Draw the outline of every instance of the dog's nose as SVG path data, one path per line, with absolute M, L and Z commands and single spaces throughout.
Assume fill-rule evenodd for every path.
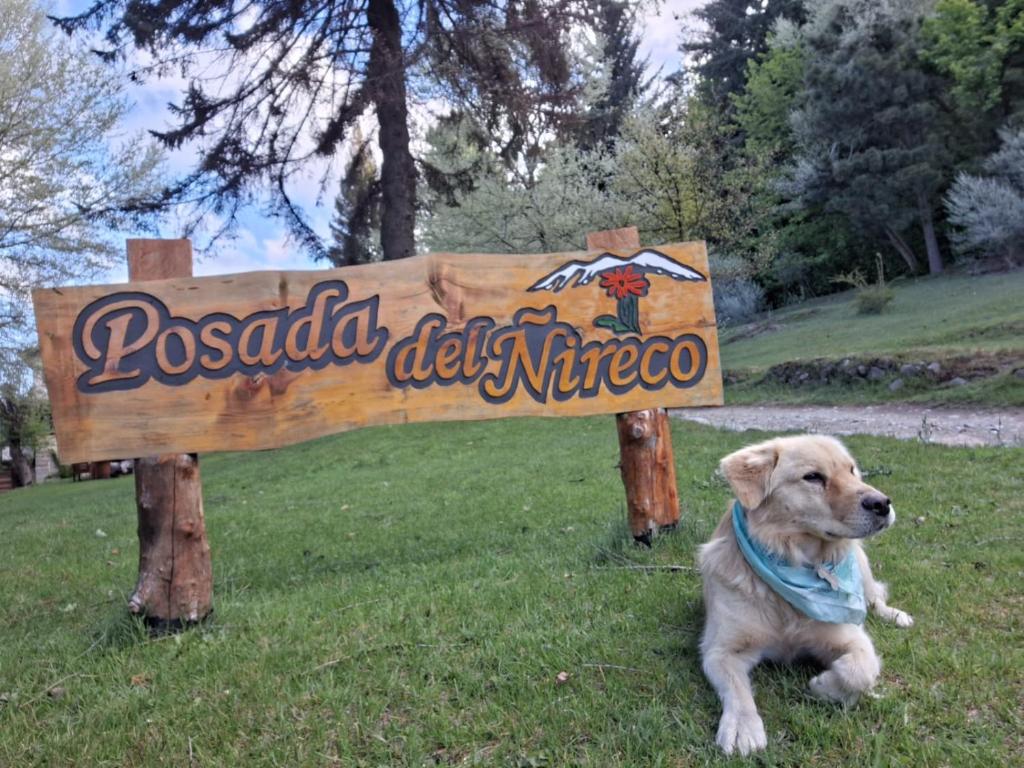
M 864 509 L 879 516 L 885 516 L 889 514 L 891 503 L 890 499 L 885 495 L 878 493 L 868 493 L 862 499 L 861 504 Z

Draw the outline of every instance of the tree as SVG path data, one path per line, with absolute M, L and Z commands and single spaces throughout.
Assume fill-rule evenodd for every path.
M 752 206 L 755 202 L 754 193 L 766 180 L 760 158 L 743 156 L 733 150 L 730 141 L 731 128 L 713 106 L 698 98 L 686 99 L 678 95 L 658 108 L 640 111 L 629 119 L 617 149 L 613 186 L 618 195 L 627 202 L 646 242 L 672 242 L 699 239 L 707 240 L 711 246 L 740 251 L 744 240 L 753 232 L 760 214 Z
M 777 19 L 787 19 L 798 22 L 804 19 L 804 0 L 712 0 L 693 13 L 707 27 L 706 32 L 695 40 L 682 46 L 683 53 L 692 55 L 695 61 L 693 68 L 699 77 L 699 88 L 706 99 L 726 113 L 731 111 L 730 96 L 744 90 L 748 63 L 767 50 L 769 34 Z
M 1024 129 L 1001 131 L 1002 147 L 983 162 L 984 176 L 960 173 L 946 196 L 945 202 L 950 222 L 957 228 L 952 237 L 954 244 L 960 252 L 1001 258 L 1009 265 L 1017 265 L 1024 257 L 1024 249 L 1020 246 L 1024 237 Z
M 0 0 L 0 145 L 0 369 L 16 369 L 32 321 L 28 300 L 31 288 L 67 283 L 91 277 L 109 268 L 122 251 L 111 235 L 116 229 L 141 222 L 121 212 L 157 189 L 160 153 L 138 138 L 118 142 L 118 127 L 129 106 L 113 73 L 86 51 L 71 44 L 53 30 L 31 0 Z
M 790 23 L 782 27 L 779 34 L 770 37 L 768 51 L 747 61 L 745 86 L 742 91 L 732 94 L 731 100 L 734 108 L 734 119 L 744 135 L 745 149 L 749 152 L 767 152 L 775 159 L 789 159 L 797 149 L 790 121 L 790 115 L 802 91 L 805 66 L 805 53 L 800 43 L 798 30 Z
M 912 271 L 918 271 L 918 259 L 905 234 L 916 221 L 926 248 L 929 272 L 942 272 L 943 266 L 935 225 L 935 205 L 951 175 L 954 157 L 947 142 L 954 136 L 950 112 L 942 107 L 946 81 L 929 70 L 918 57 L 920 28 L 932 5 L 929 0 L 828 0 L 814 6 L 800 36 L 807 56 L 804 88 L 792 119 L 799 152 L 791 170 L 786 191 L 806 205 L 821 205 L 825 211 L 842 213 L 869 235 L 887 238 Z
M 739 246 L 752 232 L 761 213 L 754 208 L 753 190 L 765 181 L 760 161 L 742 157 L 727 165 L 728 131 L 716 113 L 698 100 L 677 101 L 642 109 L 629 116 L 612 148 L 583 152 L 572 146 L 549 145 L 536 172 L 527 178 L 506 170 L 497 159 L 488 160 L 487 150 L 450 140 L 451 127 L 431 132 L 428 160 L 454 173 L 462 166 L 478 169 L 470 186 L 452 190 L 450 199 L 437 198 L 423 224 L 427 244 L 434 249 L 502 252 L 579 249 L 583 232 L 636 224 L 644 241 L 653 243 L 705 239 L 715 246 Z M 463 155 L 451 150 L 452 146 L 463 146 Z
M 26 450 L 33 454 L 42 447 L 42 439 L 51 432 L 49 404 L 41 387 L 37 384 L 39 367 L 38 350 L 25 350 L 0 362 L 0 437 L 10 450 L 13 471 L 12 475 L 15 486 L 22 487 L 34 484 L 36 479 L 33 464 L 26 454 Z
M 433 249 L 500 252 L 575 249 L 581 247 L 583 232 L 634 223 L 620 219 L 627 213 L 609 186 L 614 174 L 615 145 L 625 124 L 650 87 L 642 78 L 646 63 L 638 57 L 637 8 L 618 0 L 581 0 L 582 16 L 578 30 L 579 50 L 574 53 L 574 69 L 580 72 L 581 82 L 573 117 L 557 126 L 560 130 L 547 130 L 542 105 L 536 105 L 529 123 L 537 128 L 529 130 L 513 152 L 500 132 L 496 135 L 471 112 L 455 110 L 439 120 L 427 133 L 428 150 L 420 161 L 426 185 L 423 195 L 422 227 L 426 243 Z
M 330 225 L 333 242 L 327 253 L 328 259 L 335 267 L 381 261 L 380 235 L 381 209 L 381 191 L 377 168 L 369 142 L 362 139 L 361 133 L 356 129 L 351 144 L 353 151 L 334 203 L 335 213 Z
M 976 2 L 972 0 L 937 0 L 934 14 L 925 20 L 922 32 L 924 43 L 922 58 L 953 79 L 951 94 L 962 115 L 973 120 L 986 116 L 991 124 L 1000 125 L 1024 109 L 1024 0 L 1004 0 L 1000 2 Z
M 640 36 L 636 28 L 637 6 L 616 0 L 588 0 L 590 24 L 595 35 L 590 58 L 592 65 L 587 75 L 590 92 L 584 94 L 583 118 L 575 132 L 575 144 L 584 152 L 600 147 L 609 148 L 620 132 L 623 124 L 633 108 L 649 89 L 650 83 L 643 78 L 648 61 L 639 57 Z
M 185 200 L 201 211 L 216 211 L 232 225 L 241 206 L 266 191 L 272 213 L 282 216 L 295 236 L 316 255 L 324 257 L 324 247 L 287 190 L 289 179 L 319 159 L 333 157 L 343 145 L 353 125 L 368 110 L 375 112 L 381 155 L 381 243 L 384 259 L 401 258 L 413 254 L 416 205 L 416 169 L 410 145 L 410 101 L 414 98 L 442 98 L 470 112 L 514 152 L 531 129 L 532 106 L 543 102 L 545 120 L 555 123 L 571 114 L 571 74 L 566 42 L 571 20 L 566 1 L 467 3 L 459 0 L 329 0 L 319 3 L 238 3 L 228 0 L 170 3 L 163 0 L 97 0 L 84 13 L 60 21 L 68 32 L 97 26 L 105 31 L 107 58 L 116 58 L 135 46 L 153 55 L 155 63 L 136 71 L 140 79 L 179 70 L 190 82 L 175 113 L 180 121 L 175 129 L 155 134 L 168 148 L 193 143 L 200 153 L 197 167 L 149 203 L 156 210 Z
M 431 249 L 464 252 L 512 253 L 517 252 L 547 252 L 580 249 L 585 232 L 632 224 L 629 211 L 609 186 L 614 172 L 614 158 L 603 148 L 581 153 L 574 147 L 547 147 L 541 166 L 528 181 L 507 171 L 496 158 L 480 162 L 469 186 L 453 187 L 447 197 L 435 193 L 429 214 L 423 217 L 424 240 Z M 431 139 L 438 152 L 427 156 L 434 167 L 441 165 L 445 139 L 442 131 L 434 131 Z M 464 167 L 475 162 L 472 151 L 460 156 L 448 156 L 449 169 L 456 172 L 460 158 Z

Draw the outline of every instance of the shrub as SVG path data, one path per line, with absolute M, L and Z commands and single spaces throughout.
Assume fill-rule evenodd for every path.
M 883 262 L 881 254 L 876 254 L 877 274 L 878 278 L 876 283 L 872 284 L 868 282 L 862 271 L 858 268 L 837 276 L 833 278 L 832 282 L 851 286 L 857 291 L 856 295 L 857 313 L 862 315 L 875 314 L 881 314 L 894 297 L 892 289 L 886 284 L 884 276 Z
M 1010 264 L 1018 263 L 1022 256 L 1020 243 L 1024 236 L 1024 131 L 1002 130 L 999 135 L 1002 141 L 1000 149 L 986 159 L 983 165 L 984 177 L 960 173 L 944 199 L 950 223 L 956 228 L 950 235 L 954 246 L 960 254 L 1000 257 Z
M 764 306 L 764 289 L 749 276 L 750 268 L 749 264 L 739 257 L 727 254 L 715 254 L 710 259 L 710 268 L 712 275 L 713 294 L 717 323 L 722 327 L 738 324 L 748 321 L 758 314 Z
M 892 289 L 885 285 L 872 285 L 858 291 L 856 299 L 858 314 L 864 315 L 873 314 L 881 314 L 887 305 L 893 300 L 894 296 Z

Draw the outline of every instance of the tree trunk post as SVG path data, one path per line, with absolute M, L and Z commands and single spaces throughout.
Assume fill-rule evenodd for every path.
M 620 449 L 620 469 L 626 493 L 629 528 L 635 540 L 649 546 L 653 535 L 675 527 L 679 519 L 679 505 L 675 467 L 668 414 L 664 408 L 616 414 Z M 641 247 L 637 227 L 590 233 L 585 237 L 588 250 L 604 249 L 608 250 L 637 249 Z
M 144 616 L 147 624 L 161 631 L 176 631 L 205 618 L 212 611 L 212 574 L 209 545 L 206 537 L 198 459 L 194 454 L 136 458 L 134 471 L 138 517 L 139 573 L 137 584 L 128 606 L 131 613 Z M 192 276 L 192 249 L 189 240 L 161 240 L 129 239 L 126 244 L 131 282 Z

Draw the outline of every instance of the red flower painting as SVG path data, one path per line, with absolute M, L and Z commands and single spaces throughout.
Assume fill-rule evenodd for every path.
M 631 265 L 604 272 L 601 276 L 600 286 L 607 290 L 607 296 L 621 300 L 629 296 L 646 296 L 650 283 L 642 273 L 634 272 Z
M 678 262 L 656 249 L 646 248 L 637 251 L 627 258 L 608 251 L 589 261 L 579 260 L 569 261 L 538 280 L 528 288 L 529 291 L 546 290 L 558 292 L 565 288 L 592 285 L 594 277 L 600 277 L 599 285 L 616 304 L 615 314 L 601 314 L 594 318 L 594 327 L 606 329 L 617 335 L 642 334 L 639 299 L 648 295 L 650 275 L 663 275 L 675 280 L 694 281 L 707 281 L 706 277 L 691 266 Z

